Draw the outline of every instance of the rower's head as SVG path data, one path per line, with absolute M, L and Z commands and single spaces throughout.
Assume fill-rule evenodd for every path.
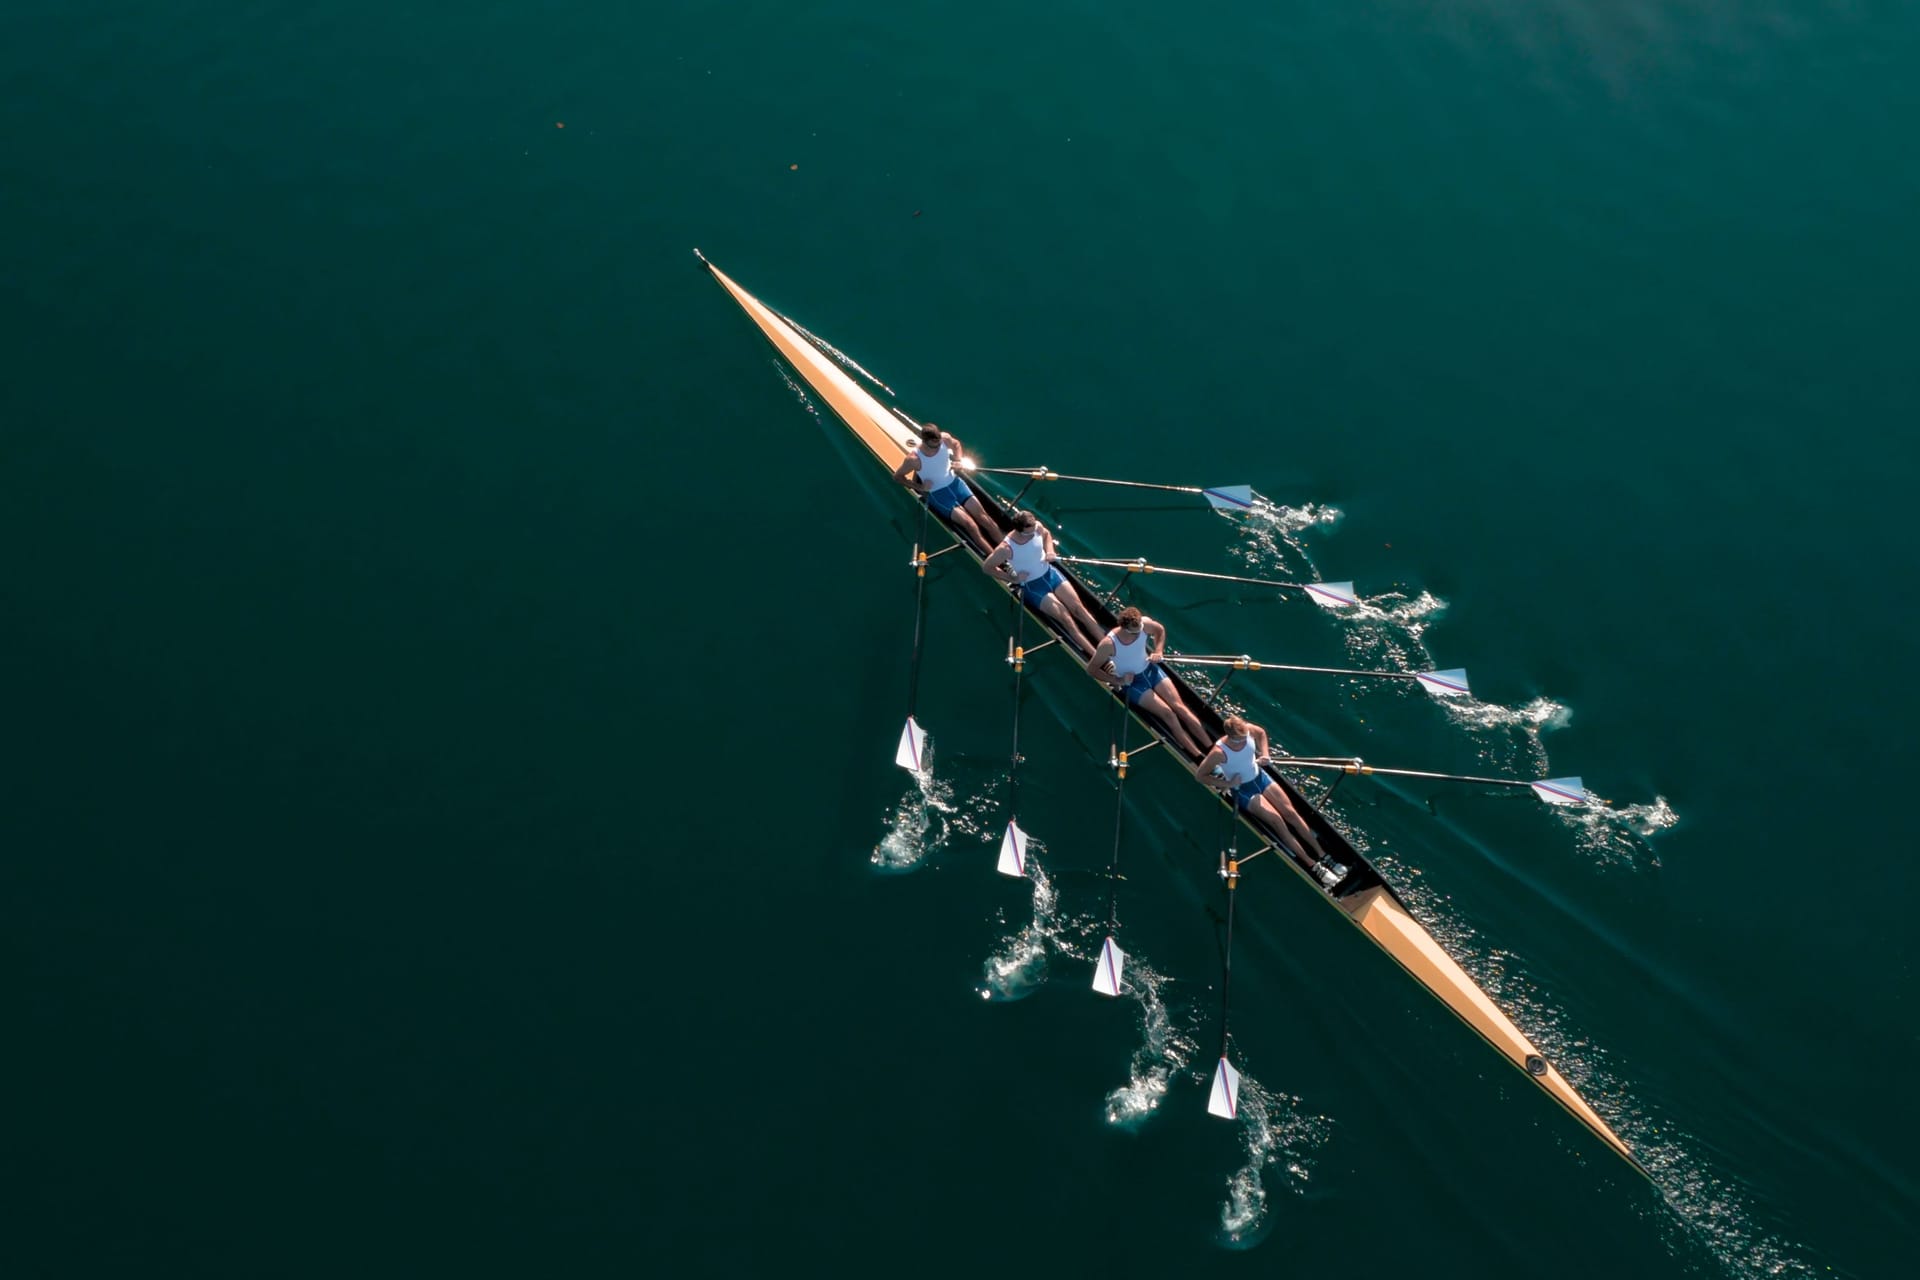
M 1226 718 L 1223 726 L 1227 737 L 1237 740 L 1246 737 L 1249 731 L 1248 722 L 1238 715 L 1234 715 Z
M 941 444 L 943 433 L 937 425 L 932 423 L 925 423 L 920 430 L 920 440 L 923 447 L 930 450 L 938 448 Z
M 1129 606 L 1120 611 L 1117 616 L 1117 621 L 1121 629 L 1130 634 L 1138 634 L 1143 628 L 1143 616 L 1137 607 Z
M 1011 518 L 1011 527 L 1016 531 L 1031 532 L 1038 527 L 1037 517 L 1028 511 L 1021 510 L 1014 513 Z

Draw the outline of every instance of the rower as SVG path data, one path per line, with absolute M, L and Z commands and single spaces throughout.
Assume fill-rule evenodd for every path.
M 1181 698 L 1178 688 L 1158 662 L 1165 654 L 1166 629 L 1131 605 L 1118 613 L 1118 626 L 1103 636 L 1086 665 L 1088 672 L 1123 694 L 1130 705 L 1150 715 L 1175 738 L 1181 751 L 1192 759 L 1206 754 L 1206 734 L 1203 726 Z
M 1283 846 L 1305 863 L 1308 870 L 1325 887 L 1332 890 L 1347 874 L 1349 869 L 1325 853 L 1310 826 L 1290 801 L 1285 790 L 1264 766 L 1270 763 L 1270 743 L 1265 729 L 1234 714 L 1224 721 L 1225 735 L 1218 739 L 1196 767 L 1195 775 L 1202 783 L 1231 796 L 1236 808 L 1269 830 Z
M 1011 518 L 1012 530 L 983 562 L 984 570 L 1017 587 L 1024 602 L 1049 617 L 1083 657 L 1090 656 L 1098 644 L 1103 631 L 1073 585 L 1051 564 L 1058 556 L 1051 532 L 1029 511 L 1016 511 Z
M 935 514 L 957 527 L 972 540 L 982 555 L 988 554 L 1001 537 L 998 527 L 966 483 L 956 472 L 962 462 L 963 450 L 960 442 L 930 422 L 920 428 L 920 446 L 906 454 L 893 474 L 900 483 L 920 492 Z

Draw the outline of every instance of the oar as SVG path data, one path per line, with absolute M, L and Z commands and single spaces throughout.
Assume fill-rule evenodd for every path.
M 1117 919 L 1118 870 L 1124 815 L 1124 787 L 1128 765 L 1127 739 L 1130 719 L 1123 702 L 1120 707 L 1121 727 L 1118 744 L 1109 763 L 1117 772 L 1115 820 L 1113 845 L 1108 871 L 1110 884 L 1108 925 L 1092 982 L 1093 990 L 1111 997 L 1118 996 L 1125 962 L 1125 953 L 1116 943 Z
M 977 473 L 1027 477 L 1028 482 L 1012 500 L 1016 504 L 1033 484 L 1042 481 L 1063 481 L 1150 491 L 1181 493 L 1203 497 L 1214 510 L 1234 512 L 1260 512 L 1272 509 L 1273 504 L 1246 485 L 1231 485 L 1203 487 L 1132 481 L 1057 473 L 1045 467 L 1021 468 L 985 467 L 963 463 L 963 469 Z
M 1336 771 L 1349 776 L 1389 776 L 1530 789 L 1544 802 L 1557 805 L 1580 805 L 1604 803 L 1587 791 L 1578 776 L 1533 781 L 1370 766 L 1358 758 L 1278 756 L 1272 760 L 1278 768 L 1297 767 Z
M 924 549 L 930 508 L 923 498 L 919 536 L 910 565 L 916 569 L 915 625 L 910 669 L 907 719 L 896 752 L 896 764 L 917 775 L 923 772 L 927 734 L 917 723 L 915 716 L 918 681 L 922 649 L 924 606 L 924 594 L 928 557 Z
M 1414 680 L 1430 693 L 1442 697 L 1464 697 L 1469 695 L 1467 674 L 1464 669 L 1424 672 L 1392 671 L 1334 668 L 1255 661 L 1246 656 L 1169 654 L 1164 660 L 1170 664 L 1209 667 L 1226 667 L 1236 671 L 1251 671 L 1273 670 L 1384 679 Z
M 1023 643 L 1025 612 L 1017 588 L 1012 595 L 1016 621 L 1014 635 L 1009 637 L 1007 660 L 1013 671 L 1013 699 L 1012 744 L 1009 784 L 1009 819 L 1001 844 L 997 868 L 1000 873 L 1009 876 L 1024 876 L 1028 837 L 1020 828 L 1017 821 L 1019 801 L 1019 769 L 1022 759 L 1019 749 L 1019 734 L 1022 676 L 1026 655 Z
M 1322 583 L 1299 583 L 1244 576 L 1174 568 L 1152 564 L 1143 558 L 1121 559 L 1061 556 L 1060 562 L 1123 569 L 1126 573 L 1159 574 L 1267 587 L 1279 590 L 1294 590 L 1303 592 L 1316 603 L 1328 608 L 1356 608 L 1360 603 L 1352 582 Z
M 1230 1015 L 1231 954 L 1237 883 L 1240 876 L 1240 863 L 1235 851 L 1222 852 L 1220 874 L 1226 885 L 1227 895 L 1226 933 L 1223 955 L 1221 1030 L 1219 1055 L 1211 1086 L 1208 1108 L 1210 1114 L 1230 1120 L 1237 1117 L 1241 1076 L 1228 1059 Z M 1237 823 L 1234 841 L 1237 847 Z

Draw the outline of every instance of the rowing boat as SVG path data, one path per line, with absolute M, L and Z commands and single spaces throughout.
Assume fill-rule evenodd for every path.
M 1556 1066 L 1413 916 L 1402 897 L 1282 772 L 1271 772 L 1329 854 L 1350 869 L 1332 888 L 1323 887 L 1295 856 L 1276 850 L 1310 890 L 1328 903 L 1505 1059 L 1637 1171 L 1648 1173 L 1628 1146 L 1570 1084 Z M 700 262 L 756 325 L 781 356 L 889 473 L 917 443 L 912 419 L 877 399 L 849 375 L 805 330 L 746 291 L 696 250 Z M 1168 674 L 1213 738 L 1223 733 L 1222 714 L 1171 668 Z M 1055 568 L 1072 581 L 1105 629 L 1116 622 L 1099 595 L 1062 563 Z M 1005 528 L 1011 509 L 984 486 L 975 485 L 975 494 Z M 1050 619 L 1030 608 L 1028 616 L 1058 636 Z M 957 531 L 949 528 L 959 545 L 978 562 L 981 558 Z M 1158 739 L 1163 737 L 1157 726 L 1135 714 L 1134 718 Z M 1164 743 L 1173 755 L 1181 755 L 1172 743 Z M 1126 705 L 1118 691 L 1108 695 Z M 1266 833 L 1247 823 L 1263 840 Z

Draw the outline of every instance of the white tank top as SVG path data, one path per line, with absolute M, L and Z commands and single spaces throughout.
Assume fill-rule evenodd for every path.
M 1038 530 L 1024 543 L 1010 535 L 1007 541 L 1009 549 L 1009 564 L 1020 582 L 1028 582 L 1044 576 L 1048 568 L 1045 557 L 1045 542 Z
M 947 440 L 943 438 L 937 450 L 931 456 L 920 449 L 915 450 L 916 465 L 920 479 L 929 492 L 940 490 L 948 485 L 953 480 L 952 451 Z
M 1124 640 L 1125 630 L 1117 627 L 1110 635 L 1114 643 L 1114 667 L 1117 675 L 1137 675 L 1145 671 L 1149 664 L 1147 656 L 1150 646 L 1144 630 L 1130 643 Z
M 1223 736 L 1217 744 L 1224 754 L 1222 769 L 1227 778 L 1237 786 L 1252 780 L 1261 774 L 1254 741 L 1250 733 L 1241 748 L 1237 750 L 1229 745 L 1229 740 Z

